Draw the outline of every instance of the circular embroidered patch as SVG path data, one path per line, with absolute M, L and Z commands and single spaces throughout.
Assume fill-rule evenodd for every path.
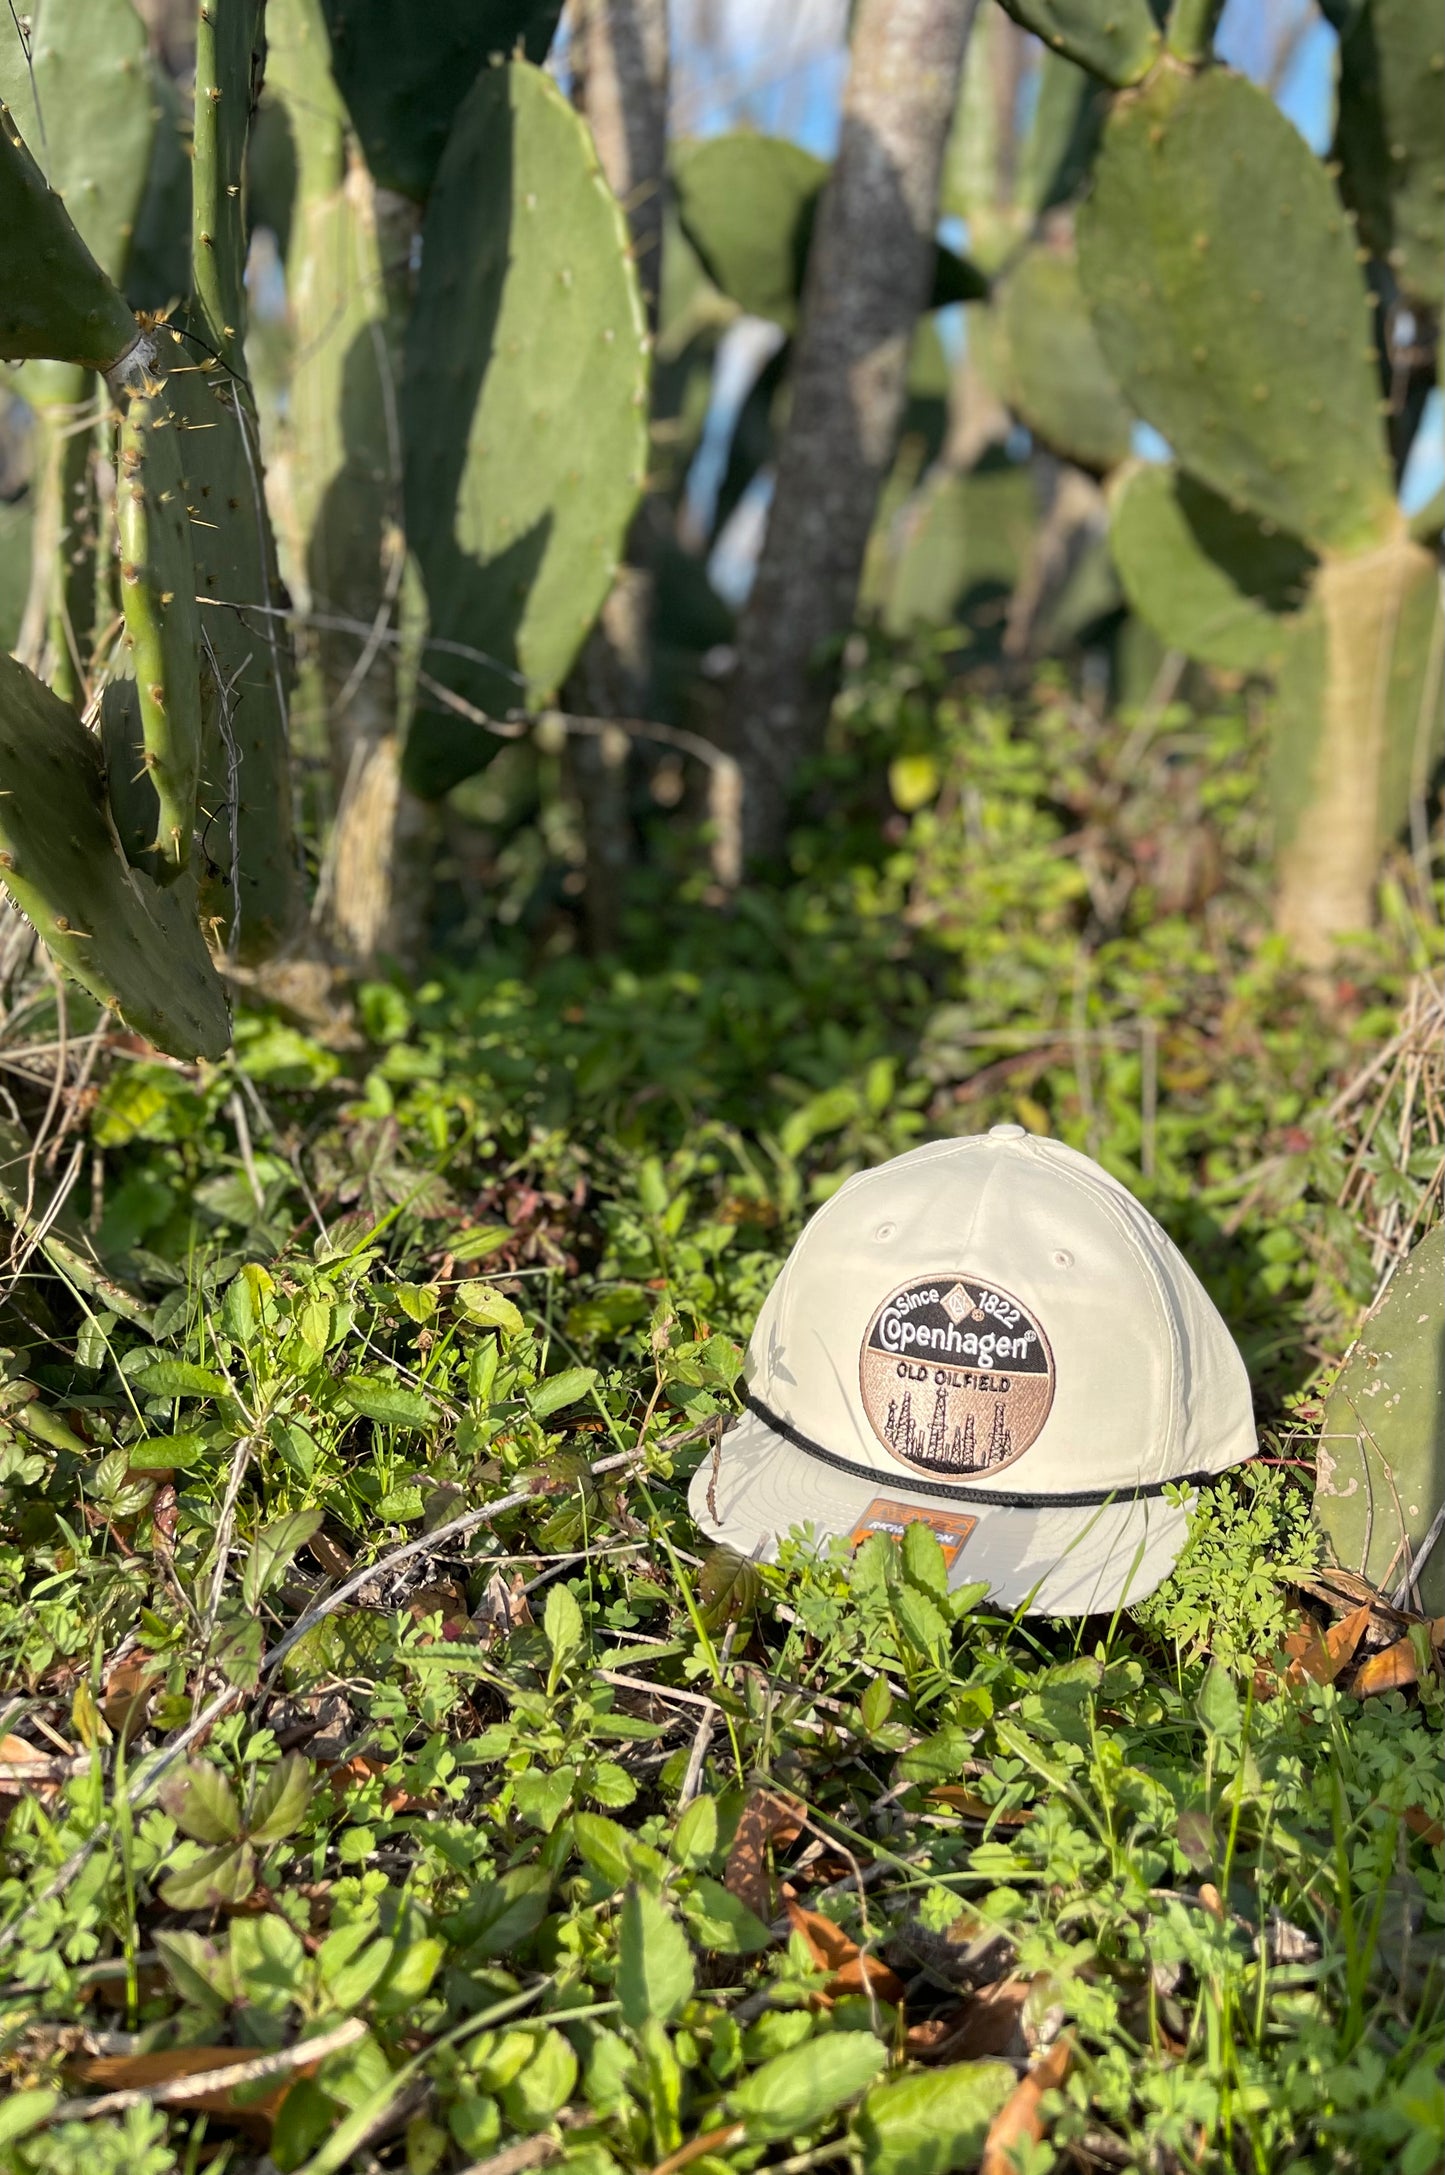
M 962 1478 L 996 1472 L 1022 1456 L 1038 1437 L 1052 1404 L 1056 1380 L 1053 1356 L 1040 1324 L 1013 1296 L 972 1276 L 947 1274 L 911 1283 L 893 1292 L 875 1312 L 865 1336 L 859 1366 L 864 1409 L 877 1438 L 898 1462 L 915 1470 Z

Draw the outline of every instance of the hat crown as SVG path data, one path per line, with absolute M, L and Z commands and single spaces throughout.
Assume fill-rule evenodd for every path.
M 1013 1126 L 927 1145 L 848 1180 L 808 1224 L 782 1269 L 748 1346 L 749 1390 L 810 1440 L 893 1483 L 932 1478 L 1027 1495 L 1139 1485 L 1236 1463 L 1255 1449 L 1247 1375 L 1228 1331 L 1177 1248 L 1125 1187 L 1083 1154 Z

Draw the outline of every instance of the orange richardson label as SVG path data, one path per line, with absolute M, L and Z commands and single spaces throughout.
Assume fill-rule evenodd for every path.
M 951 1568 L 978 1522 L 977 1518 L 966 1514 L 956 1514 L 881 1496 L 873 1499 L 848 1537 L 854 1547 L 875 1533 L 885 1533 L 900 1541 L 909 1523 L 923 1523 L 932 1530 L 940 1545 L 947 1566 Z

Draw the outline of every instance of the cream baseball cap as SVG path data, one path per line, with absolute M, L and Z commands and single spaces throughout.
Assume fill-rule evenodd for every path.
M 985 1580 L 997 1606 L 1053 1616 L 1109 1611 L 1146 1597 L 1170 1571 L 1187 1536 L 1187 1504 L 1164 1499 L 1169 1484 L 1197 1485 L 1256 1454 L 1249 1383 L 1241 1356 L 1218 1312 L 1172 1241 L 1125 1187 L 1085 1155 L 1006 1123 L 981 1135 L 929 1144 L 848 1180 L 803 1230 L 762 1308 L 747 1351 L 745 1410 L 692 1480 L 688 1504 L 703 1530 L 745 1554 L 769 1554 L 792 1527 L 857 1540 L 922 1519 L 939 1534 L 953 1585 Z

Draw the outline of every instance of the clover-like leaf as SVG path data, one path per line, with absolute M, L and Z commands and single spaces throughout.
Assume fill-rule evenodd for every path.
M 312 1789 L 309 1764 L 300 1753 L 285 1756 L 270 1773 L 255 1795 L 247 1821 L 247 1834 L 253 1842 L 267 1844 L 280 1840 L 293 1833 L 300 1824 L 310 1801 Z
M 161 1802 L 184 1834 L 202 1843 L 221 1844 L 240 1840 L 242 1833 L 241 1809 L 234 1788 L 220 1769 L 206 1761 L 194 1761 L 165 1781 L 160 1792 Z

